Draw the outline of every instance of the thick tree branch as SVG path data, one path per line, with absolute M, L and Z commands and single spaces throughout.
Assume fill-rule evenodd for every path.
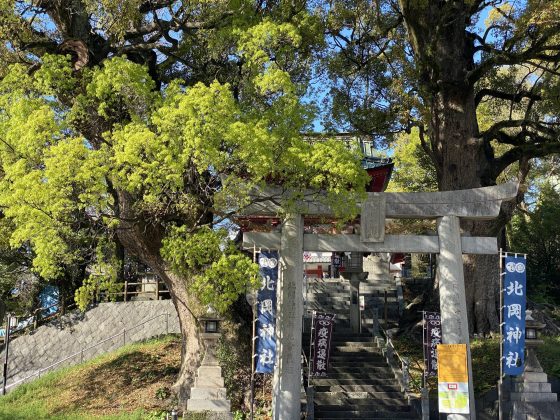
M 528 62 L 531 60 L 538 60 L 546 62 L 555 63 L 560 60 L 560 54 L 546 54 L 550 51 L 557 51 L 559 45 L 555 44 L 550 44 L 550 41 L 560 34 L 560 23 L 542 33 L 540 37 L 532 42 L 528 47 L 521 51 L 512 53 L 513 47 L 506 47 L 506 45 L 515 44 L 522 41 L 522 39 L 512 38 L 506 41 L 503 49 L 497 49 L 487 44 L 483 44 L 483 50 L 487 52 L 489 57 L 469 72 L 468 77 L 469 82 L 474 83 L 484 76 L 493 68 L 505 65 L 514 65 Z
M 507 167 L 516 162 L 541 157 L 560 152 L 560 141 L 554 141 L 556 142 L 536 143 L 526 144 L 514 147 L 495 160 L 492 166 L 492 173 L 493 179 L 496 179 Z
M 540 100 L 543 98 L 541 96 L 530 91 L 521 91 L 514 93 L 508 93 L 504 92 L 494 89 L 487 88 L 483 88 L 476 94 L 475 99 L 475 103 L 477 107 L 484 97 L 490 96 L 494 98 L 507 100 L 518 103 L 524 98 L 528 98 L 534 100 Z

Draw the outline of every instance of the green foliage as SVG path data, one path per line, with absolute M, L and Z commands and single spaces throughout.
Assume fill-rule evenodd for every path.
M 499 338 L 493 338 L 489 339 L 471 340 L 471 349 L 473 372 L 473 378 L 476 393 L 481 394 L 496 386 L 500 372 L 500 361 Z
M 560 300 L 560 290 L 557 280 L 560 275 L 560 229 L 558 222 L 560 215 L 560 194 L 548 179 L 541 187 L 536 204 L 531 208 L 516 214 L 511 222 L 508 230 L 510 247 L 512 251 L 528 254 L 527 281 L 529 297 L 537 301 L 559 304 Z
M 560 336 L 547 336 L 543 338 L 544 343 L 537 348 L 537 355 L 540 362 L 542 366 L 544 371 L 548 374 L 556 378 L 560 378 Z
M 215 230 L 205 227 L 193 234 L 189 234 L 185 226 L 177 228 L 173 228 L 163 243 L 161 253 L 175 271 L 183 274 L 185 278 L 190 279 L 189 287 L 200 300 L 203 305 L 211 305 L 220 312 L 225 312 L 228 308 L 247 287 L 255 288 L 259 286 L 258 275 L 258 265 L 251 262 L 247 257 L 240 253 L 231 241 L 227 239 L 227 233 L 225 229 Z
M 70 56 L 41 54 L 38 71 L 30 72 L 22 65 L 10 66 L 0 83 L 0 204 L 13 227 L 10 237 L 11 246 L 32 248 L 34 270 L 46 279 L 61 279 L 68 267 L 88 267 L 92 273 L 74 295 L 81 308 L 99 291 L 115 288 L 119 268 L 114 249 L 106 246 L 132 225 L 140 232 L 152 232 L 150 252 L 183 278 L 190 291 L 204 304 L 211 304 L 223 313 L 247 287 L 256 287 L 256 266 L 238 252 L 222 230 L 212 228 L 252 201 L 254 189 L 274 180 L 287 191 L 282 200 L 283 212 L 293 211 L 298 199 L 310 188 L 315 189 L 318 200 L 331 205 L 340 217 L 346 219 L 356 216 L 356 200 L 362 197 L 367 176 L 360 166 L 358 153 L 333 140 L 312 145 L 301 137 L 313 120 L 313 109 L 301 100 L 306 88 L 301 77 L 307 56 L 322 34 L 318 19 L 304 9 L 296 11 L 279 7 L 275 16 L 251 18 L 242 14 L 195 36 L 191 41 L 212 43 L 215 60 L 233 56 L 244 62 L 241 76 L 219 80 L 171 79 L 160 87 L 148 67 L 137 63 L 139 57 L 117 54 L 98 65 L 74 71 Z M 86 2 L 86 6 L 105 35 L 123 40 L 142 18 L 135 0 L 121 0 L 114 2 Z M 174 13 L 190 10 L 201 20 L 223 10 L 226 5 L 195 2 Z M 132 252 L 146 252 L 138 237 L 127 244 Z M 180 43 L 197 54 L 187 38 Z M 249 5 L 241 1 L 236 7 L 243 11 Z
M 402 133 L 397 136 L 394 145 L 394 154 L 393 158 L 395 165 L 395 170 L 392 176 L 389 190 L 394 191 L 416 192 L 421 191 L 437 191 L 437 174 L 433 163 L 421 146 L 418 129 L 413 129 L 410 134 Z

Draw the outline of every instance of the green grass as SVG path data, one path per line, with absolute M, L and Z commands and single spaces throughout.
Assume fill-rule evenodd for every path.
M 165 410 L 170 410 L 175 405 L 172 399 L 161 398 L 168 393 L 162 393 L 160 389 L 169 389 L 179 368 L 180 352 L 180 341 L 174 335 L 141 343 L 128 345 L 114 352 L 96 358 L 77 366 L 66 368 L 49 373 L 34 381 L 20 386 L 4 397 L 0 397 L 0 419 L 21 420 L 51 419 L 55 420 L 118 419 L 153 419 L 166 418 L 160 414 Z

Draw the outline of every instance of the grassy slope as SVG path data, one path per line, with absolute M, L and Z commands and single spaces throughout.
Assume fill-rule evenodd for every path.
M 50 373 L 31 383 L 22 385 L 6 396 L 0 398 L 0 419 L 34 419 L 70 419 L 74 420 L 98 418 L 109 419 L 136 419 L 159 418 L 158 412 L 171 409 L 174 404 L 169 389 L 179 369 L 180 357 L 180 341 L 171 335 L 158 340 L 152 340 L 145 343 L 128 345 L 115 352 L 102 356 L 80 365 Z

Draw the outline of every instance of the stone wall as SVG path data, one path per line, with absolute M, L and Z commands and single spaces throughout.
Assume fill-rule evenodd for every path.
M 69 357 L 70 358 L 52 369 L 73 365 L 118 348 L 124 344 L 142 340 L 166 333 L 180 333 L 178 317 L 171 300 L 161 300 L 159 301 L 146 301 L 107 303 L 102 303 L 83 313 L 78 311 L 70 313 L 10 342 L 7 385 L 36 373 L 52 364 Z M 0 360 L 4 360 L 3 350 L 0 354 Z

